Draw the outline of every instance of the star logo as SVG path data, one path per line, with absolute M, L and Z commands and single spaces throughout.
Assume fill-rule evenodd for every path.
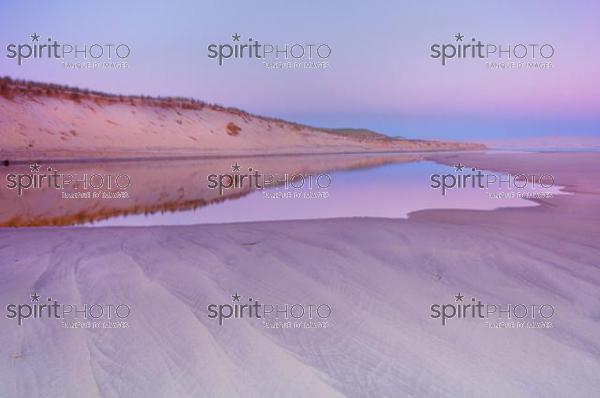
M 239 172 L 241 167 L 237 162 L 233 165 L 232 166 L 232 171 L 235 172 Z
M 31 302 L 39 302 L 40 297 L 37 293 L 33 293 L 30 297 L 31 297 Z
M 33 38 L 32 39 L 32 43 L 34 41 L 39 41 L 40 36 L 36 33 L 35 33 L 29 37 Z
M 460 163 L 459 163 L 454 166 L 456 171 L 460 171 L 462 172 L 464 167 L 466 167 Z
M 238 301 L 239 303 L 240 299 L 241 296 L 237 294 L 237 292 L 233 295 L 232 296 L 233 300 L 231 301 L 235 301 L 233 302 Z
M 453 37 L 455 37 L 457 42 L 459 41 L 463 41 L 464 35 L 462 35 L 459 33 L 458 33 Z
M 37 162 L 30 165 L 31 172 L 35 172 L 36 173 L 40 171 L 40 166 Z
M 465 296 L 460 293 L 458 293 L 458 294 L 454 296 L 456 302 L 460 301 L 462 302 L 464 297 Z
M 233 36 L 232 34 L 233 41 L 240 41 L 240 35 L 236 33 Z

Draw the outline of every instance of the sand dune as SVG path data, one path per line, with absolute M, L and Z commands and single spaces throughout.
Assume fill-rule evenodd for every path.
M 0 112 L 3 116 L 0 122 L 0 160 L 39 160 L 140 157 L 254 155 L 259 154 L 283 154 L 434 150 L 464 150 L 485 148 L 479 144 L 403 139 L 395 139 L 361 130 L 327 130 L 254 115 L 235 109 L 212 105 L 186 99 L 110 95 L 39 83 L 15 82 L 0 78 Z

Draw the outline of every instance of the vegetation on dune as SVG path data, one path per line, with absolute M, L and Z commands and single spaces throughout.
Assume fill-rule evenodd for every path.
M 401 137 L 392 137 L 366 129 L 340 128 L 319 128 L 297 123 L 289 122 L 281 119 L 255 115 L 240 109 L 213 104 L 190 98 L 178 97 L 154 97 L 143 95 L 130 95 L 110 94 L 102 92 L 63 85 L 12 79 L 8 77 L 0 77 L 0 96 L 13 102 L 17 97 L 33 99 L 42 96 L 76 102 L 91 101 L 98 105 L 124 104 L 135 107 L 142 107 L 147 106 L 174 110 L 181 117 L 183 109 L 188 110 L 200 111 L 206 108 L 215 111 L 227 113 L 238 117 L 245 123 L 255 120 L 266 122 L 268 131 L 273 124 L 282 129 L 289 129 L 296 134 L 307 135 L 316 132 L 326 133 L 348 138 L 349 140 L 363 142 L 377 142 L 392 145 L 399 142 L 409 144 L 410 148 L 453 147 L 485 148 L 484 145 L 477 144 L 409 139 Z M 241 127 L 232 122 L 226 126 L 226 133 L 233 136 L 239 135 Z M 177 119 L 177 124 L 183 124 L 182 119 Z
M 277 124 L 281 128 L 288 126 L 295 131 L 300 131 L 306 129 L 337 134 L 337 131 L 345 130 L 349 131 L 353 129 L 332 129 L 318 128 L 302 124 L 286 121 L 281 119 L 255 115 L 237 108 L 229 107 L 213 104 L 190 98 L 178 97 L 154 97 L 143 95 L 130 95 L 110 94 L 98 91 L 63 85 L 12 79 L 8 77 L 0 77 L 0 95 L 12 101 L 16 95 L 27 96 L 45 96 L 53 98 L 58 98 L 80 102 L 84 100 L 94 101 L 97 105 L 108 104 L 127 103 L 133 106 L 153 106 L 167 109 L 172 108 L 176 109 L 199 110 L 206 108 L 216 111 L 225 112 L 239 117 L 246 123 L 255 119 Z M 233 131 L 230 135 L 238 135 Z

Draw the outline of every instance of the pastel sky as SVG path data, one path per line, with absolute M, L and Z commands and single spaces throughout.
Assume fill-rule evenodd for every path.
M 259 1 L 123 1 L 119 0 L 31 2 L 8 0 L 0 3 L 1 39 L 0 74 L 17 78 L 79 86 L 113 93 L 192 97 L 257 113 L 320 126 L 371 128 L 388 134 L 412 137 L 479 140 L 547 135 L 600 135 L 600 80 L 598 76 L 600 25 L 600 1 L 503 1 L 493 2 L 471 1 L 434 2 L 416 1 Z M 30 43 L 33 32 L 66 43 L 127 43 L 132 49 L 128 70 L 67 70 L 54 60 L 28 60 L 21 66 L 6 57 L 8 43 Z M 269 70 L 260 63 L 247 60 L 231 60 L 222 66 L 207 57 L 207 46 L 212 43 L 230 43 L 233 33 L 265 43 L 327 43 L 332 49 L 328 70 Z M 452 43 L 457 33 L 489 43 L 550 43 L 556 50 L 550 70 L 489 70 L 481 59 L 450 60 L 446 66 L 430 56 L 430 45 Z

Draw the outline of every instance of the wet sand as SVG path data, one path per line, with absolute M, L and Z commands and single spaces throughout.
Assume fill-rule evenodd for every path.
M 197 208 L 247 195 L 251 192 L 250 184 L 224 190 L 222 196 L 217 189 L 209 189 L 207 177 L 212 174 L 232 174 L 232 164 L 240 165 L 239 174 L 248 174 L 248 168 L 281 178 L 285 174 L 292 176 L 298 174 L 315 174 L 335 171 L 371 168 L 393 163 L 408 163 L 424 159 L 425 153 L 403 154 L 382 154 L 295 156 L 271 156 L 235 158 L 222 157 L 213 159 L 174 159 L 168 160 L 126 161 L 70 163 L 40 163 L 40 174 L 53 174 L 47 171 L 48 167 L 60 174 L 70 176 L 71 184 L 64 184 L 64 189 L 52 189 L 45 184 L 39 189 L 24 189 L 22 195 L 18 197 L 18 189 L 0 189 L 0 204 L 8 204 L 0 207 L 0 227 L 45 226 L 72 225 L 101 220 L 119 215 L 148 214 L 159 212 L 172 212 Z M 13 164 L 6 167 L 0 166 L 0 181 L 5 182 L 9 175 L 32 174 L 29 164 Z M 63 193 L 68 194 L 95 192 L 116 194 L 127 193 L 125 198 L 62 198 Z M 128 176 L 120 182 L 126 189 L 120 190 L 115 183 L 109 188 L 108 177 L 115 181 L 121 176 Z M 99 189 L 84 188 L 83 183 L 76 185 L 76 181 L 86 180 L 97 185 Z M 101 179 L 90 176 L 99 175 Z
M 127 302 L 133 310 L 129 328 L 122 330 L 65 330 L 51 320 L 28 320 L 20 327 L 4 316 L 0 321 L 0 396 L 118 397 L 211 396 L 227 397 L 304 396 L 393 397 L 591 397 L 600 389 L 600 296 L 600 154 L 586 153 L 502 154 L 431 155 L 437 161 L 505 172 L 548 172 L 571 193 L 540 201 L 538 207 L 504 208 L 492 211 L 430 210 L 412 213 L 408 220 L 374 219 L 340 219 L 171 227 L 117 228 L 25 228 L 0 230 L 0 294 L 2 303 L 26 303 L 31 292 L 60 297 L 63 302 Z M 269 329 L 251 319 L 236 319 L 222 326 L 207 317 L 207 303 L 228 303 L 235 293 L 277 303 L 327 303 L 333 308 L 329 328 L 313 330 Z M 429 313 L 433 303 L 453 303 L 456 293 L 494 303 L 550 303 L 555 309 L 552 329 L 489 329 L 479 319 L 450 320 L 445 327 Z

